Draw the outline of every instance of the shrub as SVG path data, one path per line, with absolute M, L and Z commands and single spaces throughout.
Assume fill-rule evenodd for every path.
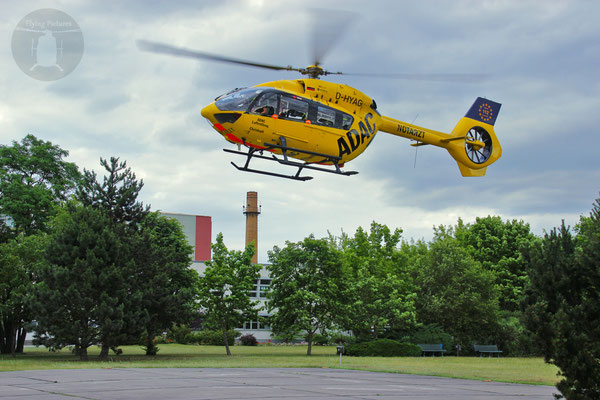
M 312 340 L 313 340 L 313 344 L 323 346 L 328 344 L 329 342 L 329 338 L 327 335 L 321 334 L 314 334 Z
M 517 312 L 509 312 L 505 311 L 500 314 L 498 322 L 498 328 L 494 335 L 486 339 L 487 343 L 497 344 L 502 351 L 504 356 L 543 356 L 543 352 L 539 346 L 540 342 L 531 331 L 526 329 L 522 321 L 522 316 Z
M 355 338 L 349 335 L 346 335 L 342 333 L 333 333 L 330 337 L 330 342 L 333 344 L 341 345 L 345 345 L 350 344 L 355 342 Z
M 389 339 L 378 339 L 373 341 L 353 344 L 346 346 L 345 353 L 350 356 L 361 356 L 408 357 L 415 357 L 421 355 L 421 348 L 414 344 L 401 342 Z
M 275 336 L 273 336 L 273 338 L 276 342 L 288 344 L 295 343 L 300 341 L 300 337 L 294 332 L 282 332 Z
M 190 344 L 202 344 L 203 338 L 203 336 L 201 332 L 196 331 L 194 332 L 190 332 L 190 333 L 186 335 L 186 342 Z
M 224 346 L 223 335 L 222 331 L 217 331 L 209 330 L 205 330 L 194 332 L 194 343 L 209 345 L 220 346 Z M 228 343 L 230 346 L 234 345 L 235 339 L 236 337 L 240 336 L 240 332 L 233 330 L 228 330 Z
M 138 343 L 142 348 L 147 355 L 157 355 L 159 348 L 157 345 L 159 342 L 164 343 L 165 339 L 162 335 L 155 336 L 152 341 L 147 337 L 147 333 L 145 331 L 138 341 Z
M 443 348 L 449 352 L 454 351 L 454 341 L 451 335 L 447 333 L 437 324 L 428 324 L 419 328 L 410 336 L 405 340 L 408 342 L 414 344 L 443 344 Z M 467 350 L 463 348 L 463 352 Z
M 162 335 L 157 335 L 155 338 L 155 344 L 165 344 L 167 343 L 167 339 L 165 335 L 161 334 Z
M 190 334 L 192 333 L 191 328 L 183 324 L 180 325 L 174 324 L 171 328 L 168 333 L 168 339 L 172 339 L 174 341 L 179 344 L 186 344 L 190 343 Z
M 247 346 L 255 346 L 258 344 L 257 340 L 254 335 L 253 335 L 249 333 L 241 336 L 240 339 L 241 344 Z

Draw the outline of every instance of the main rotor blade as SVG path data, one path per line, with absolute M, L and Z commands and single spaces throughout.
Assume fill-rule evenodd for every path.
M 226 57 L 209 53 L 192 50 L 173 46 L 166 44 L 144 40 L 137 40 L 138 49 L 155 53 L 166 54 L 181 57 L 191 58 L 244 65 L 275 70 L 300 71 L 298 68 L 294 68 L 290 66 L 285 67 L 266 64 L 249 61 Z
M 374 73 L 343 73 L 343 75 L 368 77 L 392 79 L 399 79 L 425 81 L 445 82 L 466 83 L 480 83 L 488 80 L 491 78 L 491 74 L 469 73 L 394 73 L 390 74 Z
M 310 9 L 311 31 L 311 44 L 313 65 L 320 65 L 326 55 L 340 38 L 342 34 L 350 25 L 351 21 L 355 18 L 356 14 L 350 11 L 321 9 Z

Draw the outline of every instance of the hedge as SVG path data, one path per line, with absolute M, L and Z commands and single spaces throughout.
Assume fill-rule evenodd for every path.
M 414 344 L 401 342 L 389 339 L 378 339 L 373 341 L 351 344 L 345 347 L 345 354 L 351 356 L 372 356 L 395 357 L 415 357 L 421 355 L 421 348 Z

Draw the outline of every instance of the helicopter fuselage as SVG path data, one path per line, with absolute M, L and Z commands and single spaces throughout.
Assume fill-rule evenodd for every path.
M 502 156 L 502 149 L 495 135 L 494 125 L 502 104 L 483 98 L 479 96 L 449 134 L 436 131 L 380 115 L 374 100 L 350 86 L 319 80 L 321 76 L 347 74 L 325 70 L 319 65 L 325 48 L 320 46 L 315 53 L 314 63 L 306 68 L 280 66 L 238 59 L 145 40 L 138 40 L 137 44 L 141 50 L 170 55 L 261 68 L 273 71 L 295 71 L 309 77 L 305 79 L 273 81 L 242 89 L 236 89 L 215 99 L 215 101 L 202 109 L 202 114 L 227 141 L 238 145 L 238 150 L 224 149 L 228 153 L 246 156 L 246 162 L 242 167 L 232 163 L 238 170 L 306 181 L 313 177 L 299 175 L 304 169 L 327 172 L 348 176 L 359 173 L 340 169 L 345 163 L 358 157 L 370 144 L 379 130 L 414 141 L 411 146 L 431 145 L 446 149 L 456 162 L 463 176 L 484 176 L 488 167 Z M 298 169 L 296 175 L 288 176 L 277 172 L 250 168 L 251 159 L 267 160 Z M 463 74 L 394 74 L 390 76 L 410 79 L 469 78 Z M 314 164 L 331 165 L 335 168 L 323 167 Z M 264 151 L 276 154 L 264 155 Z M 241 151 L 242 144 L 247 150 Z
M 463 176 L 484 176 L 487 167 L 501 157 L 502 149 L 495 135 L 493 127 L 501 104 L 481 98 L 477 99 L 466 114 L 449 134 L 422 127 L 381 115 L 374 100 L 350 86 L 314 79 L 272 81 L 248 88 L 234 90 L 217 98 L 214 102 L 202 109 L 202 114 L 227 141 L 245 146 L 254 151 L 264 150 L 298 159 L 308 164 L 335 165 L 337 169 L 361 154 L 373 140 L 378 130 L 415 141 L 412 146 L 432 145 L 446 149 L 456 161 Z
M 269 145 L 280 145 L 284 137 L 287 147 L 307 152 L 288 151 L 288 155 L 306 162 L 313 163 L 332 164 L 322 154 L 338 157 L 340 165 L 355 158 L 365 150 L 374 138 L 383 119 L 376 109 L 374 101 L 363 93 L 349 86 L 315 79 L 299 79 L 274 81 L 243 89 L 238 89 L 221 96 L 202 110 L 202 115 L 210 121 L 214 128 L 230 142 L 258 149 L 264 149 L 281 155 L 282 150 L 278 148 L 270 148 Z

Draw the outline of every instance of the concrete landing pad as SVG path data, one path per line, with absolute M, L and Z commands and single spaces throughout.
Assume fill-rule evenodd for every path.
M 551 400 L 557 391 L 555 387 L 513 384 L 387 373 L 330 369 L 263 369 L 259 368 L 237 369 L 193 368 L 180 369 L 158 368 L 136 368 L 120 369 L 103 369 L 57 370 L 0 372 L 0 400 L 107 399 L 138 399 L 142 400 L 189 399 L 210 400 L 249 399 L 300 399 L 322 400 L 343 398 L 352 400 L 359 399 L 417 399 L 421 400 L 442 399 L 446 400 L 485 399 L 542 399 Z

